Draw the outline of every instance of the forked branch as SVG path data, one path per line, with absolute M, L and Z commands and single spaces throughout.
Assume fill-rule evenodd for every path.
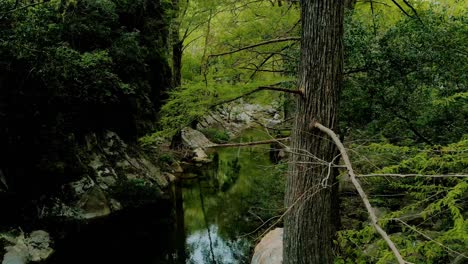
M 386 232 L 382 228 L 378 223 L 378 219 L 374 212 L 374 210 L 371 205 L 367 196 L 362 187 L 360 183 L 357 179 L 355 174 L 350 160 L 346 150 L 344 146 L 338 136 L 330 129 L 324 126 L 319 123 L 314 121 L 311 126 L 318 129 L 326 134 L 331 137 L 333 141 L 338 148 L 341 154 L 349 175 L 352 182 L 359 194 L 364 203 L 370 217 L 371 223 L 376 230 L 386 242 L 391 249 L 399 264 L 403 264 L 407 263 L 403 258 L 395 245 Z

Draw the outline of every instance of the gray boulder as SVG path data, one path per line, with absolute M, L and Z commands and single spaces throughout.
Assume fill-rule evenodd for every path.
M 29 236 L 25 236 L 23 233 L 17 237 L 9 240 L 13 245 L 5 247 L 6 252 L 3 258 L 2 264 L 25 264 L 31 262 L 40 262 L 45 260 L 55 251 L 50 247 L 51 241 L 50 235 L 47 232 L 40 230 L 32 232 Z
M 255 249 L 251 264 L 281 264 L 283 259 L 283 228 L 277 228 L 267 233 L 267 234 L 262 238 L 260 242 L 255 248 Z

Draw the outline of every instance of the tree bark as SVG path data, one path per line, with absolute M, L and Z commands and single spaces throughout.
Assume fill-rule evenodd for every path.
M 291 138 L 291 146 L 292 152 L 286 188 L 285 206 L 292 209 L 285 217 L 283 242 L 284 248 L 284 264 L 324 264 L 333 263 L 334 258 L 333 249 L 333 241 L 336 231 L 333 220 L 338 216 L 335 209 L 333 186 L 335 176 L 333 172 L 328 172 L 330 166 L 322 166 L 312 165 L 317 158 L 331 162 L 335 157 L 337 152 L 333 142 L 327 139 L 325 134 L 311 126 L 314 120 L 336 130 L 336 114 L 337 100 L 342 84 L 343 60 L 343 36 L 344 0 L 316 1 L 301 1 L 302 38 L 301 43 L 301 63 L 299 73 L 299 90 L 304 91 L 304 97 L 297 97 L 297 110 L 295 122 Z M 309 194 L 315 194 L 312 198 L 308 199 Z

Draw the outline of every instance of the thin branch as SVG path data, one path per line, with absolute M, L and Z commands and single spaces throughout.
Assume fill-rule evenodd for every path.
M 448 247 L 437 241 L 433 239 L 424 233 L 418 230 L 405 222 L 398 218 L 391 218 L 388 220 L 393 220 L 397 221 L 401 223 L 412 230 L 419 234 L 425 238 L 433 242 L 446 249 L 447 251 L 452 253 L 458 256 L 460 256 L 466 259 L 468 259 L 468 256 L 465 255 Z
M 331 137 L 338 148 L 339 149 L 348 171 L 351 180 L 362 199 L 364 203 L 370 217 L 371 223 L 377 231 L 386 242 L 391 249 L 393 253 L 399 264 L 403 264 L 407 263 L 403 258 L 395 245 L 388 235 L 382 228 L 378 223 L 378 219 L 374 212 L 374 210 L 371 205 L 367 196 L 356 177 L 352 165 L 345 148 L 338 136 L 330 129 L 324 126 L 317 122 L 313 122 L 311 126 L 317 128 L 326 134 Z
M 213 108 L 219 105 L 220 105 L 232 102 L 244 97 L 263 90 L 268 90 L 284 92 L 295 94 L 302 96 L 303 94 L 304 93 L 300 90 L 295 90 L 284 88 L 277 87 L 271 86 L 260 86 L 260 87 L 231 99 L 228 99 L 217 103 L 211 106 L 211 108 Z
M 250 75 L 249 79 L 252 80 L 255 75 L 271 58 L 277 54 L 276 52 L 269 54 L 262 62 L 258 67 L 256 66 L 257 69 Z M 291 44 L 284 47 L 280 50 L 280 52 L 285 50 L 293 46 L 295 44 Z
M 356 177 L 397 177 L 401 178 L 414 177 L 418 177 L 437 178 L 443 178 L 458 177 L 465 178 L 463 177 L 468 177 L 468 175 L 464 174 L 456 174 L 434 175 L 414 174 L 366 174 L 362 175 L 356 175 Z
M 271 86 L 262 86 L 258 88 L 262 90 L 268 90 L 284 92 L 300 95 L 302 96 L 303 94 L 304 93 L 300 90 L 294 90 L 286 88 L 277 87 Z
M 281 138 L 269 140 L 259 141 L 250 142 L 242 143 L 234 143 L 220 144 L 210 145 L 206 147 L 208 148 L 214 148 L 233 147 L 239 147 L 248 146 L 261 145 L 275 143 L 277 143 L 281 141 L 288 141 L 289 139 L 289 137 L 285 138 Z
M 420 23 L 424 25 L 424 24 L 421 19 L 415 8 L 406 0 L 402 0 L 412 11 L 414 15 L 420 22 Z
M 399 5 L 397 1 L 393 0 L 391 0 L 405 15 L 411 18 L 413 18 L 413 16 L 412 16 L 406 12 L 406 10 L 400 5 Z
M 232 54 L 235 53 L 245 50 L 253 48 L 264 45 L 281 42 L 290 41 L 298 41 L 302 38 L 298 37 L 286 37 L 282 38 L 279 38 L 265 41 L 251 45 L 247 46 L 234 50 L 226 52 L 216 54 L 212 54 L 208 56 L 210 57 L 215 57 Z
M 278 73 L 289 73 L 292 71 L 280 70 L 263 69 L 259 69 L 247 67 L 239 67 L 239 69 L 252 70 L 259 72 L 263 72 Z

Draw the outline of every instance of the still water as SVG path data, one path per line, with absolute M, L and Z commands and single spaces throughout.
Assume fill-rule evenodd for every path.
M 258 193 L 269 193 L 264 189 L 266 180 L 271 180 L 270 176 L 274 173 L 273 166 L 269 158 L 268 146 L 218 149 L 213 155 L 214 165 L 210 167 L 206 167 L 193 174 L 185 175 L 187 179 L 183 179 L 177 186 L 179 197 L 176 201 L 182 201 L 182 208 L 177 208 L 183 212 L 185 251 L 181 255 L 186 257 L 182 263 L 210 264 L 214 263 L 225 264 L 249 263 L 253 243 L 252 236 L 245 235 L 261 224 L 255 213 L 256 207 L 260 205 L 258 199 L 269 199 Z M 243 142 L 255 140 L 259 140 L 258 133 L 252 131 L 241 138 Z M 182 212 L 178 211 L 177 217 L 182 217 Z
M 210 154 L 214 162 L 210 165 L 187 168 L 173 188 L 173 199 L 155 206 L 124 212 L 83 227 L 75 227 L 66 231 L 68 235 L 56 245 L 57 252 L 49 263 L 60 264 L 88 263 L 171 264 L 226 264 L 249 263 L 256 236 L 246 235 L 262 224 L 261 220 L 276 214 L 282 203 L 283 182 L 270 160 L 268 146 L 256 146 L 254 147 L 230 148 L 220 149 Z M 257 140 L 264 138 L 258 132 L 252 131 L 243 135 L 240 141 Z

